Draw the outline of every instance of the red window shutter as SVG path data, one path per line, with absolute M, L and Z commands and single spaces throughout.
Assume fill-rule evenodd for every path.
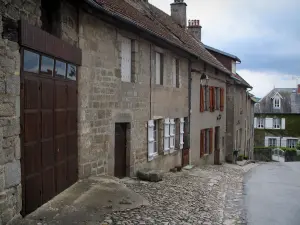
M 202 85 L 200 87 L 200 112 L 204 112 L 204 89 Z
M 224 109 L 224 88 L 221 88 L 220 91 L 220 111 L 223 111 Z
M 205 130 L 201 130 L 200 137 L 200 158 L 201 158 L 203 157 L 205 153 L 205 148 L 204 150 L 205 146 L 204 142 L 205 138 Z
M 213 152 L 213 128 L 210 128 L 209 131 L 209 153 L 212 154 Z

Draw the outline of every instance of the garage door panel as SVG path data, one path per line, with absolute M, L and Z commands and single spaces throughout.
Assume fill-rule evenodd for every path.
M 27 214 L 33 211 L 37 208 L 42 204 L 42 198 L 41 194 L 42 190 L 41 191 L 42 183 L 42 179 L 41 174 L 36 175 L 38 176 L 31 177 L 25 180 L 25 207 L 25 213 Z
M 78 155 L 77 151 L 78 153 L 77 148 L 78 148 L 77 141 L 77 135 L 76 133 L 69 135 L 68 134 L 67 140 L 68 138 L 67 145 L 68 156 L 75 156 L 73 155 L 77 156 Z
M 68 185 L 72 185 L 73 184 L 77 181 L 78 177 L 77 168 L 78 162 L 78 158 L 75 154 L 75 156 L 71 157 L 68 158 L 68 162 L 67 166 L 68 172 L 67 170 L 68 178 Z
M 67 156 L 66 145 L 66 137 L 64 136 L 60 137 L 57 137 L 55 140 L 55 146 L 56 162 L 59 163 L 65 160 L 66 160 Z
M 53 84 L 54 84 L 53 80 L 47 79 L 43 79 L 41 83 L 41 89 L 42 101 L 41 105 L 42 109 L 50 109 L 52 111 L 53 109 L 54 99 L 54 88 Z
M 77 128 L 77 111 L 73 110 L 75 111 L 68 111 L 67 122 L 68 120 L 68 133 L 75 132 L 76 132 Z
M 55 120 L 56 120 L 55 124 L 56 128 L 55 133 L 57 135 L 62 135 L 66 134 L 67 130 L 67 115 L 66 111 L 56 111 L 55 114 Z
M 67 178 L 67 167 L 66 162 L 62 162 L 64 163 L 57 164 L 56 169 L 56 175 L 57 183 L 56 188 L 58 193 L 59 193 L 64 190 L 68 187 Z
M 37 112 L 29 112 L 31 113 L 26 113 L 24 116 L 24 133 L 25 133 L 24 137 L 24 141 L 25 143 L 32 142 L 39 140 L 40 135 L 39 130 L 39 113 Z
M 42 132 L 41 137 L 42 139 L 46 139 L 53 138 L 53 112 L 51 111 L 45 111 L 41 112 L 41 126 Z
M 76 109 L 77 107 L 77 87 L 74 85 L 68 85 L 68 108 Z
M 55 108 L 57 109 L 66 108 L 67 106 L 67 97 L 66 86 L 64 82 L 56 81 L 55 84 Z
M 25 79 L 24 82 L 24 109 L 37 109 L 39 106 L 39 80 L 35 79 Z
M 29 176 L 31 176 L 36 173 L 39 173 L 41 169 L 41 158 L 40 143 L 35 143 L 25 146 L 24 147 L 24 166 L 26 177 Z
M 55 187 L 55 171 L 54 167 L 50 167 L 50 168 L 44 170 L 42 174 L 43 182 L 42 200 L 44 202 L 46 202 L 53 198 L 56 194 Z
M 52 139 L 42 142 L 42 164 L 43 168 L 45 168 L 50 167 L 55 165 L 55 154 L 53 146 L 53 140 Z

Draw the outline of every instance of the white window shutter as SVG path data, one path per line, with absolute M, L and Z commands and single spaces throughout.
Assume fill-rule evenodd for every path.
M 127 38 L 123 37 L 122 36 L 121 51 L 121 80 L 125 82 L 131 82 L 131 44 L 131 40 Z
M 156 53 L 156 59 L 155 57 L 156 61 L 155 59 L 156 69 L 156 78 L 155 76 L 156 80 L 155 83 L 159 85 L 160 84 L 161 70 L 161 55 L 160 53 Z
M 267 137 L 265 137 L 265 147 L 268 147 L 269 145 L 269 141 Z
M 280 137 L 276 137 L 276 147 L 280 147 Z
M 285 118 L 282 118 L 281 121 L 281 129 L 285 129 Z
M 273 127 L 273 118 L 266 118 L 265 121 L 265 128 L 268 129 L 272 129 Z
M 255 116 L 254 121 L 254 128 L 257 128 L 257 118 Z
M 170 144 L 170 121 L 167 117 L 164 122 L 164 151 L 169 151 L 170 147 L 169 148 Z
M 154 154 L 154 122 L 155 121 L 152 120 L 148 121 L 148 159 L 150 162 L 153 158 Z
M 281 147 L 287 147 L 287 138 L 283 137 L 281 140 Z
M 183 139 L 184 131 L 184 118 L 180 118 L 180 149 L 183 149 L 183 145 L 184 143 Z
M 175 132 L 174 134 L 175 127 L 175 123 L 174 119 L 170 119 L 170 149 L 173 150 L 175 149 Z

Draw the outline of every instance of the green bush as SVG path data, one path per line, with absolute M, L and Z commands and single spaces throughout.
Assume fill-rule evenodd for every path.
M 244 160 L 248 160 L 250 158 L 248 156 L 244 156 Z

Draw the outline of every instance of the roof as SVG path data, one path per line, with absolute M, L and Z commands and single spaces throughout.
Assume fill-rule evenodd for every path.
M 111 16 L 122 20 L 134 25 L 142 31 L 150 33 L 158 38 L 171 44 L 201 59 L 207 63 L 228 74 L 230 73 L 215 57 L 208 52 L 203 44 L 195 39 L 186 29 L 182 27 L 173 20 L 170 15 L 167 14 L 149 3 L 145 3 L 144 1 L 124 0 L 84 0 L 91 5 L 107 13 Z
M 300 112 L 300 94 L 297 94 L 297 88 L 275 88 L 264 97 L 256 104 L 254 109 L 255 113 L 274 114 L 284 114 L 291 113 L 291 114 L 295 113 L 299 114 Z M 282 97 L 280 107 L 281 105 L 280 109 L 274 109 L 273 106 L 273 102 L 272 97 L 276 95 L 278 93 Z
M 207 45 L 204 45 L 206 49 L 210 50 L 215 52 L 229 57 L 235 60 L 236 61 L 241 62 L 241 60 L 236 56 L 226 52 L 220 50 Z

